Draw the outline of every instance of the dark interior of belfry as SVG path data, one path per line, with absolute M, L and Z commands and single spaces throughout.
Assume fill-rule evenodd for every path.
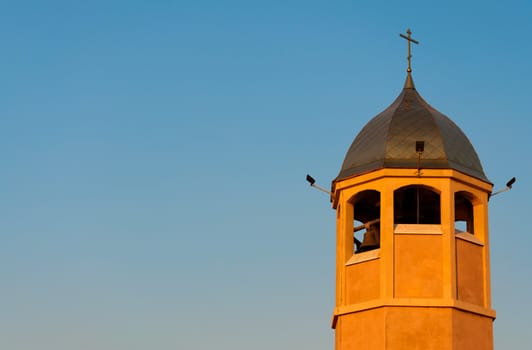
M 441 219 L 440 194 L 426 186 L 412 185 L 400 188 L 394 191 L 394 225 L 403 224 L 430 224 L 437 225 L 441 224 Z M 355 226 L 355 232 L 365 229 L 368 231 L 371 229 L 380 231 L 380 192 L 373 190 L 367 190 L 359 193 L 353 198 L 353 203 Z M 474 235 L 474 220 L 472 198 L 467 192 L 457 192 L 454 199 L 455 205 L 455 217 L 456 233 L 464 231 Z M 355 237 L 356 251 L 360 252 L 369 250 L 379 248 L 380 232 L 370 234 L 371 236 L 365 234 L 362 242 Z M 368 239 L 371 239 L 372 244 L 368 245 Z M 357 227 L 356 223 L 361 223 Z
M 415 186 L 409 186 L 398 189 L 394 192 L 394 224 L 440 224 L 440 195 L 437 193 L 425 187 L 413 185 Z

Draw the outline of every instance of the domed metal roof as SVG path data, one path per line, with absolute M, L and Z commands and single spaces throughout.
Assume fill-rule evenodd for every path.
M 416 150 L 416 141 L 424 141 L 424 151 L 421 156 L 419 168 L 448 169 L 454 169 L 485 181 L 489 182 L 484 172 L 478 156 L 470 141 L 457 125 L 449 118 L 432 107 L 419 95 L 414 86 L 409 72 L 404 88 L 401 93 L 389 107 L 368 122 L 356 137 L 346 154 L 341 170 L 334 182 L 367 172 L 383 168 L 418 168 L 418 154 Z

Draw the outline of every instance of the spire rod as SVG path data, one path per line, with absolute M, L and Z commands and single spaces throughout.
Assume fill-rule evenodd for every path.
M 409 35 L 399 34 L 400 38 L 406 39 L 408 48 L 408 54 L 407 58 L 408 62 L 408 67 L 405 71 L 409 74 L 406 78 L 405 88 L 414 88 L 414 82 L 412 81 L 412 77 L 410 73 L 412 73 L 412 69 L 411 60 L 412 56 L 410 52 L 410 43 L 419 44 L 419 41 L 412 39 L 412 32 L 409 27 L 406 31 L 407 32 L 405 33 Z

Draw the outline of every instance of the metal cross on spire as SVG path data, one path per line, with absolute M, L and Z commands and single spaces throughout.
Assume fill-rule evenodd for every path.
M 407 55 L 408 65 L 407 72 L 410 73 L 412 72 L 411 65 L 411 43 L 419 44 L 419 42 L 411 38 L 411 33 L 412 33 L 410 29 L 407 29 L 407 36 L 403 34 L 399 34 L 402 38 L 406 39 L 408 43 L 408 57 Z

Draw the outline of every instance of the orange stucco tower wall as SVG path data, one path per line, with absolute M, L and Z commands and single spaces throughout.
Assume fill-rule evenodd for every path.
M 467 138 L 453 122 L 426 103 L 417 92 L 409 73 L 403 92 L 390 107 L 370 121 L 359 134 L 348 151 L 339 175 L 332 183 L 332 205 L 336 212 L 336 303 L 332 318 L 336 350 L 429 350 L 433 349 L 486 350 L 493 349 L 492 325 L 496 313 L 491 307 L 488 210 L 488 200 L 493 187 L 485 176 L 475 151 Z M 366 251 L 358 250 L 353 237 L 356 226 L 379 221 L 379 245 Z

